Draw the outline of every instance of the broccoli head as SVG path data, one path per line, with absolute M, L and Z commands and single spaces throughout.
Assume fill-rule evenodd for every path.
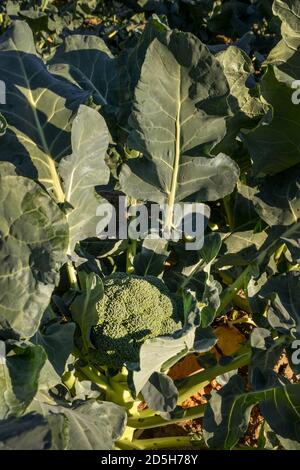
M 171 334 L 182 327 L 180 319 L 180 307 L 176 296 L 170 293 L 162 281 L 152 276 L 143 277 L 122 273 L 115 273 L 103 279 L 104 289 L 104 295 L 97 305 L 97 309 L 99 316 L 98 324 L 91 330 L 91 340 L 96 349 L 94 356 L 98 363 L 114 368 L 119 368 L 126 362 L 136 362 L 139 358 L 139 351 L 142 344 L 146 339 Z

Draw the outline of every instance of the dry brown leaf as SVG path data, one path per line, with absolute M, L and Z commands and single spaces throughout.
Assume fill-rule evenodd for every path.
M 274 367 L 274 371 L 277 373 L 281 374 L 289 380 L 292 380 L 294 376 L 294 373 L 289 364 L 286 354 L 282 354 L 277 363 Z
M 198 362 L 195 354 L 190 354 L 183 359 L 172 367 L 168 375 L 174 380 L 179 380 L 192 374 L 193 373 L 198 371 L 202 369 Z
M 215 352 L 218 359 L 221 356 L 219 350 L 226 356 L 230 356 L 237 352 L 242 344 L 246 339 L 244 335 L 235 327 L 224 326 L 220 326 L 216 328 L 215 327 L 214 332 L 218 340 L 217 345 L 218 349 L 214 348 L 214 352 Z

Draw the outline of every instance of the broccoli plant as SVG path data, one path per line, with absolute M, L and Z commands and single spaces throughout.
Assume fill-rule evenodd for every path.
M 173 30 L 163 17 L 143 15 L 143 23 L 122 35 L 122 25 L 107 29 L 106 20 L 98 23 L 97 34 L 83 34 L 75 21 L 72 35 L 67 29 L 70 20 L 103 11 L 93 2 L 67 2 L 66 9 L 57 9 L 58 2 L 43 2 L 43 9 L 26 1 L 5 1 L 0 13 L 1 28 L 18 17 L 0 39 L 0 81 L 5 92 L 0 107 L 0 448 L 24 448 L 31 439 L 38 449 L 166 449 L 198 447 L 224 449 L 241 448 L 253 407 L 258 406 L 262 425 L 256 447 L 300 449 L 299 421 L 300 261 L 300 149 L 298 78 L 300 47 L 299 0 L 274 0 L 273 12 L 281 20 L 263 25 L 269 10 L 259 0 L 235 13 L 231 7 L 235 2 L 213 2 L 208 11 L 187 1 L 167 2 L 196 16 L 204 15 L 202 22 L 181 27 Z M 144 439 L 143 430 L 193 418 L 202 418 L 202 429 L 195 435 Z M 238 344 L 226 349 L 220 330 L 239 333 Z M 161 2 L 139 2 L 143 11 L 152 12 Z M 191 358 L 194 368 L 177 373 Z M 173 23 L 181 12 L 165 11 Z M 202 395 L 200 404 L 189 406 L 195 396 Z M 220 37 L 213 33 L 227 19 Z M 200 214 L 201 222 L 194 231 L 191 226 Z M 290 367 L 286 374 L 279 361 L 284 360 Z M 113 233 L 109 221 L 120 227 Z M 271 50 L 272 44 L 281 36 L 281 41 Z
M 71 394 L 76 397 L 79 384 L 89 379 L 99 391 L 103 399 L 121 405 L 127 411 L 127 427 L 117 446 L 122 449 L 133 448 L 169 448 L 192 447 L 196 444 L 188 437 L 183 438 L 149 439 L 139 442 L 134 439 L 135 430 L 163 426 L 173 422 L 204 416 L 204 406 L 200 405 L 188 410 L 182 409 L 181 404 L 202 386 L 206 385 L 217 376 L 247 364 L 251 356 L 250 348 L 246 346 L 227 364 L 217 364 L 209 371 L 199 372 L 183 383 L 172 380 L 168 373 L 173 365 L 192 352 L 205 353 L 215 345 L 217 340 L 211 327 L 202 328 L 200 324 L 200 311 L 192 295 L 188 293 L 171 293 L 163 280 L 150 275 L 141 276 L 120 272 L 115 272 L 102 278 L 96 274 L 73 269 L 71 292 L 67 293 L 62 300 L 69 304 L 70 315 L 77 324 L 75 363 L 75 367 L 64 374 L 63 379 Z M 209 237 L 207 242 L 215 245 L 218 241 L 218 237 Z M 198 442 L 198 446 L 204 443 Z
M 118 368 L 129 362 L 138 362 L 140 345 L 149 338 L 171 334 L 181 328 L 179 304 L 174 295 L 170 293 L 163 282 L 153 276 L 142 277 L 123 273 L 116 273 L 105 278 L 103 282 L 104 290 L 104 296 L 97 302 L 98 323 L 91 331 L 91 342 L 99 353 L 95 352 L 95 360 L 100 364 L 113 368 Z

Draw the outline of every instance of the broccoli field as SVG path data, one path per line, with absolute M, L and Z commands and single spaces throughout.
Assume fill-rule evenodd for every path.
M 185 450 L 300 450 L 300 0 L 2 0 L 0 6 L 0 450 L 111 450 L 122 451 Z

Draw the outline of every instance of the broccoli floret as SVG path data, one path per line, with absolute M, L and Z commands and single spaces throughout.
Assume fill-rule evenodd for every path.
M 97 305 L 97 309 L 99 316 L 98 324 L 91 330 L 91 340 L 96 349 L 94 357 L 100 364 L 119 369 L 126 362 L 136 362 L 139 358 L 139 351 L 142 344 L 146 339 L 171 334 L 182 327 L 180 319 L 180 308 L 177 298 L 169 292 L 163 281 L 151 276 L 142 277 L 123 273 L 115 273 L 104 279 L 104 295 Z

